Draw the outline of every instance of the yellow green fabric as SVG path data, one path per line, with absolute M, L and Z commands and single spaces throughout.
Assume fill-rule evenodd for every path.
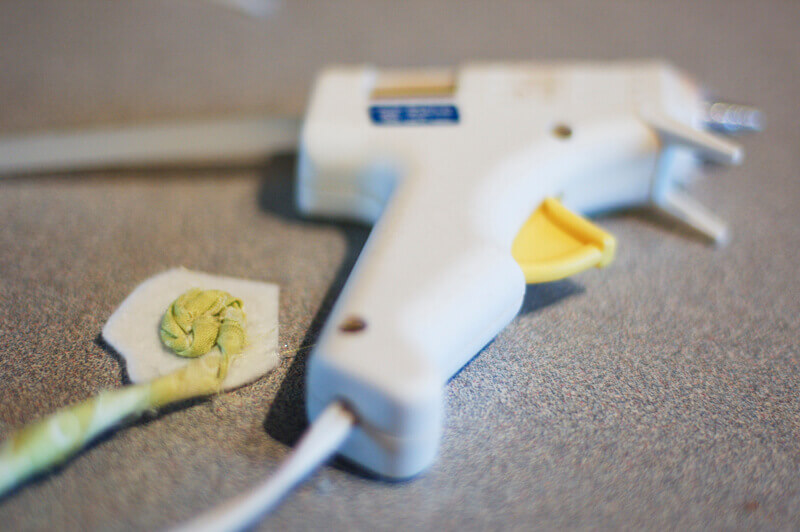
M 217 346 L 224 355 L 220 368 L 220 379 L 226 375 L 230 357 L 242 352 L 245 344 L 245 317 L 242 301 L 223 291 L 194 288 L 181 295 L 169 306 L 162 319 L 160 333 L 161 341 L 179 356 L 193 358 L 204 355 Z
M 100 434 L 108 430 L 124 419 L 136 417 L 148 410 L 186 399 L 212 394 L 220 390 L 231 358 L 241 352 L 245 344 L 245 317 L 242 301 L 225 292 L 214 290 L 192 289 L 182 295 L 171 304 L 163 317 L 160 332 L 162 341 L 179 355 L 194 358 L 203 356 L 176 371 L 147 383 L 102 392 L 98 396 L 68 407 L 12 433 L 0 446 L 0 496 L 35 474 L 67 459 Z

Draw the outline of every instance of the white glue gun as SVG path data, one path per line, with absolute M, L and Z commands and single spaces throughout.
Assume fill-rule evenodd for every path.
M 614 258 L 615 239 L 579 214 L 648 204 L 720 244 L 726 237 L 726 225 L 681 190 L 702 159 L 733 165 L 742 161 L 741 147 L 705 129 L 709 126 L 730 130 L 758 129 L 760 117 L 754 109 L 712 106 L 704 100 L 699 85 L 664 63 L 520 65 L 480 64 L 449 71 L 378 71 L 362 67 L 329 69 L 319 76 L 302 129 L 297 180 L 297 204 L 306 215 L 353 219 L 376 224 L 311 356 L 307 378 L 307 409 L 312 421 L 331 403 L 340 402 L 353 412 L 357 424 L 340 451 L 345 457 L 382 476 L 401 479 L 420 473 L 434 461 L 442 427 L 443 385 L 518 313 L 528 283 L 557 280 L 593 266 L 603 267 Z
M 720 244 L 726 237 L 725 224 L 681 191 L 702 158 L 733 165 L 743 158 L 739 146 L 705 130 L 704 126 L 729 133 L 761 129 L 761 113 L 749 107 L 704 101 L 699 86 L 662 63 L 615 64 L 475 65 L 453 71 L 377 71 L 366 68 L 338 68 L 325 71 L 317 80 L 301 135 L 296 190 L 299 209 L 307 215 L 353 219 L 376 224 L 310 357 L 307 378 L 307 407 L 312 426 L 269 479 L 184 526 L 181 530 L 238 530 L 253 523 L 278 503 L 288 490 L 337 450 L 357 464 L 386 478 L 402 479 L 419 473 L 433 463 L 441 434 L 444 384 L 514 317 L 522 304 L 526 284 L 560 279 L 593 266 L 604 267 L 614 258 L 615 239 L 578 214 L 648 204 Z

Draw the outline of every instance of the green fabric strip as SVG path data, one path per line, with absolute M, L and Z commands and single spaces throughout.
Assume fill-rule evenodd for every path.
M 0 446 L 0 496 L 30 477 L 68 459 L 95 438 L 124 420 L 137 417 L 146 411 L 174 402 L 215 393 L 220 390 L 232 357 L 241 353 L 245 345 L 245 317 L 242 301 L 222 291 L 191 289 L 174 301 L 163 315 L 160 334 L 163 342 L 180 356 L 197 358 L 181 369 L 147 383 L 106 391 L 79 404 L 68 407 L 12 433 Z

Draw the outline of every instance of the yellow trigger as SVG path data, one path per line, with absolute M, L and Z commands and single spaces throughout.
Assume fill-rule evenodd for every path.
M 512 255 L 522 269 L 528 284 L 539 283 L 562 279 L 592 267 L 604 267 L 613 260 L 616 246 L 615 238 L 586 219 L 570 211 L 554 198 L 547 198 L 525 223 L 513 242 Z

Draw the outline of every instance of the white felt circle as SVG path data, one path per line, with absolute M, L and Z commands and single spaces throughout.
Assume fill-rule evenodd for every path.
M 246 318 L 246 346 L 242 353 L 234 358 L 223 384 L 223 389 L 228 390 L 253 382 L 276 367 L 278 363 L 277 347 L 278 341 L 278 307 L 279 289 L 277 285 L 254 281 L 212 275 L 180 268 L 175 268 L 153 276 L 142 283 L 127 297 L 110 317 L 102 332 L 103 339 L 125 359 L 129 377 L 135 383 L 145 382 L 172 372 L 189 363 L 192 359 L 179 357 L 161 343 L 159 332 L 161 319 L 168 306 L 181 294 L 192 288 L 223 290 L 243 301 Z

